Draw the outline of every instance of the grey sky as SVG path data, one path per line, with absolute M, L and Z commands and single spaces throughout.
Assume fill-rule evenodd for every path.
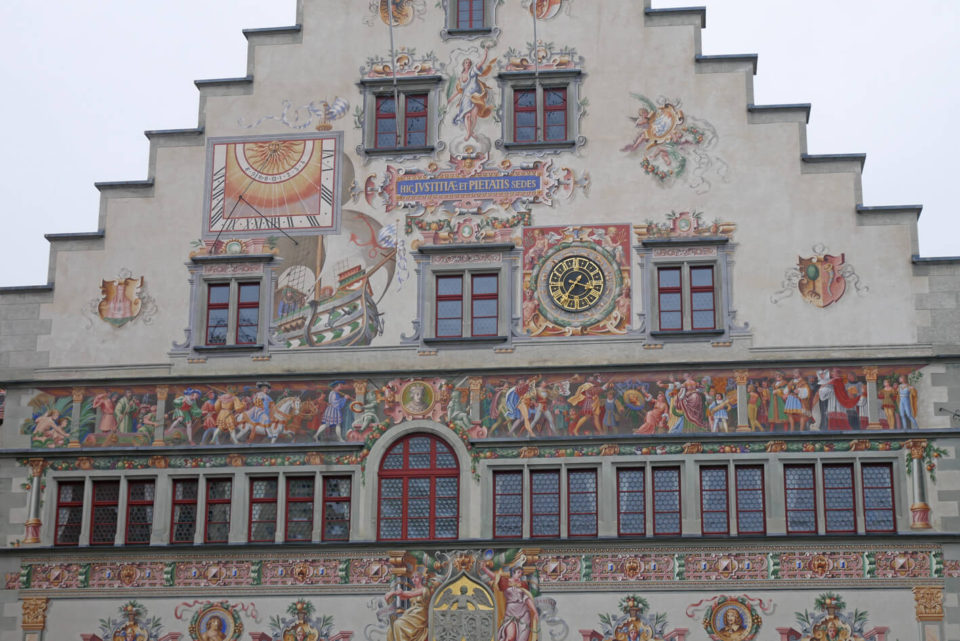
M 46 283 L 48 246 L 42 234 L 96 230 L 99 204 L 94 182 L 146 178 L 148 145 L 142 130 L 196 127 L 198 102 L 192 79 L 244 75 L 247 51 L 241 29 L 294 24 L 296 0 L 166 0 L 162 2 L 111 0 L 83 3 L 60 0 L 5 0 L 0 11 L 0 61 L 5 89 L 0 114 L 5 125 L 0 167 L 5 246 L 0 255 L 0 286 Z M 960 107 L 960 85 L 955 81 L 960 64 L 960 3 L 955 0 L 914 0 L 909 3 L 890 0 L 707 0 L 708 15 L 703 45 L 706 54 L 759 53 L 755 98 L 759 104 L 806 102 L 814 104 L 807 139 L 810 153 L 868 153 L 864 176 L 864 201 L 866 205 L 924 204 L 919 236 L 922 255 L 960 255 L 960 223 L 956 219 L 957 117 Z M 572 0 L 572 17 L 600 2 L 640 0 Z M 655 0 L 654 7 L 685 6 L 695 2 Z M 349 3 L 365 11 L 367 0 L 306 0 Z

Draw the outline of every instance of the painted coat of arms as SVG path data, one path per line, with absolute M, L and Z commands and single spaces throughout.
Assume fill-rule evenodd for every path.
M 819 256 L 805 257 L 798 257 L 798 267 L 801 273 L 798 288 L 804 300 L 818 307 L 826 307 L 840 299 L 846 290 L 846 282 L 842 273 L 845 257 L 844 253 L 837 256 L 826 254 Z
M 140 291 L 144 283 L 144 277 L 135 278 L 130 277 L 113 280 L 102 280 L 100 286 L 101 298 L 97 306 L 97 311 L 100 318 L 116 327 L 120 327 L 133 320 L 140 314 L 142 306 Z

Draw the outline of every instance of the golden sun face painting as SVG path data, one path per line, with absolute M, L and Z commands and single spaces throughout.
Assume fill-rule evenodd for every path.
M 339 155 L 342 134 L 335 132 L 311 136 L 283 137 L 257 137 L 241 139 L 211 139 L 208 148 L 208 162 L 207 209 L 203 234 L 206 238 L 228 232 L 231 236 L 310 235 L 336 232 L 339 224 L 340 194 L 340 172 Z

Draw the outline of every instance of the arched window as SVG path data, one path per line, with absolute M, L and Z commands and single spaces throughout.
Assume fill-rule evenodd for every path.
M 459 467 L 454 453 L 444 441 L 432 435 L 416 434 L 401 439 L 388 450 L 381 462 L 379 471 L 378 540 L 456 539 L 458 535 Z

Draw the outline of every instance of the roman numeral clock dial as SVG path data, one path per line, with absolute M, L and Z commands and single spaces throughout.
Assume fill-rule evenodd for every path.
M 540 314 L 554 323 L 564 327 L 587 327 L 600 321 L 610 313 L 622 283 L 622 277 L 615 260 L 608 252 L 593 243 L 576 241 L 562 244 L 547 255 L 539 264 L 533 275 L 533 281 L 539 301 Z
M 203 236 L 209 238 L 229 233 L 231 237 L 263 237 L 273 235 L 313 235 L 338 232 L 340 216 L 340 170 L 339 156 L 342 140 L 342 132 L 331 132 L 318 135 L 291 137 L 251 137 L 239 139 L 209 139 L 208 144 L 208 158 L 207 203 Z

